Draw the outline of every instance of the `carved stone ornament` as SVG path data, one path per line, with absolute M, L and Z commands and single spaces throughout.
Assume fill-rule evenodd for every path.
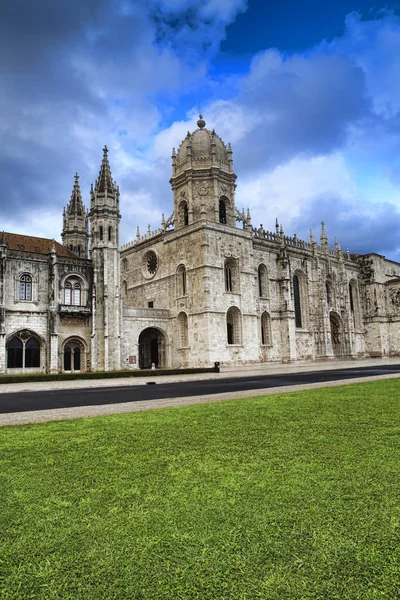
M 208 187 L 203 185 L 199 187 L 199 191 L 198 192 L 200 196 L 206 196 L 208 193 Z
M 186 190 L 182 190 L 180 193 L 181 197 L 185 198 L 186 194 Z
M 225 194 L 226 193 L 228 188 L 227 187 L 225 184 L 222 184 L 221 187 L 222 194 L 223 193 Z
M 400 307 L 400 290 L 391 290 L 390 293 L 392 304 L 398 307 Z

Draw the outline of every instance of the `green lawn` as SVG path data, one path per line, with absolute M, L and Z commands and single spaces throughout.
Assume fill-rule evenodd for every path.
M 399 476 L 400 452 L 400 380 L 393 380 L 179 408 L 0 429 L 0 596 L 2 600 L 26 598 L 49 600 L 169 599 L 230 600 L 283 599 L 360 600 L 400 598 L 400 499 Z

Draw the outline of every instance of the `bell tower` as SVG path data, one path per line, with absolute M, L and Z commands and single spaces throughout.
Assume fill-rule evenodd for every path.
M 61 235 L 63 242 L 62 244 L 82 258 L 88 258 L 89 229 L 88 228 L 88 217 L 85 206 L 83 205 L 79 182 L 79 176 L 76 172 L 75 180 L 69 204 L 64 208 L 63 215 L 63 229 Z
M 103 158 L 98 177 L 90 192 L 91 202 L 89 215 L 91 235 L 90 240 L 90 252 L 94 270 L 93 310 L 92 353 L 92 370 L 116 370 L 120 368 L 121 356 L 120 344 L 121 340 L 120 264 L 119 251 L 119 226 L 121 216 L 119 210 L 119 188 L 113 180 L 108 159 L 108 150 L 106 145 L 103 150 Z
M 212 221 L 235 227 L 236 222 L 235 211 L 235 185 L 236 176 L 233 171 L 232 150 L 230 144 L 226 145 L 214 130 L 210 131 L 205 127 L 205 121 L 201 114 L 197 123 L 198 129 L 192 133 L 188 132 L 177 152 L 173 148 L 172 155 L 172 176 L 170 181 L 174 195 L 174 207 L 175 229 L 179 229 L 200 220 Z

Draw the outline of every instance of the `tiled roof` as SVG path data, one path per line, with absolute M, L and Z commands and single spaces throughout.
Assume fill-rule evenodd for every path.
M 4 232 L 0 232 L 0 241 L 4 238 L 5 241 L 9 249 L 19 251 L 30 253 L 49 254 L 51 251 L 54 243 L 57 256 L 73 258 L 79 258 L 76 254 L 65 247 L 58 242 L 51 239 L 30 236 Z

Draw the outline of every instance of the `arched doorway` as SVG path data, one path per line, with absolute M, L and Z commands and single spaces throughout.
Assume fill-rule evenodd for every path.
M 333 353 L 336 357 L 344 354 L 344 346 L 343 331 L 343 327 L 341 319 L 337 313 L 331 311 L 330 316 L 331 340 Z
M 142 331 L 139 336 L 139 368 L 144 369 L 150 369 L 153 363 L 156 368 L 162 368 L 166 366 L 166 341 L 164 333 L 160 330 L 154 327 L 150 327 Z
M 86 355 L 85 346 L 82 340 L 78 338 L 70 338 L 65 341 L 62 350 L 62 370 L 65 372 L 77 372 L 86 371 Z

